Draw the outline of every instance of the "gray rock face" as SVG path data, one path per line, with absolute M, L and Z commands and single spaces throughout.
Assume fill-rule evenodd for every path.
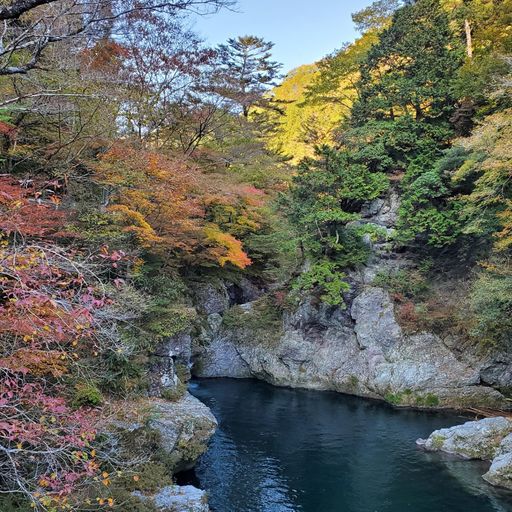
M 206 492 L 191 486 L 183 486 L 171 485 L 161 489 L 158 493 L 152 496 L 146 496 L 137 491 L 132 494 L 144 502 L 148 501 L 158 509 L 164 512 L 209 512 Z
M 331 390 L 368 397 L 385 399 L 401 406 L 442 407 L 484 406 L 489 407 L 501 407 L 506 405 L 504 397 L 492 387 L 480 385 L 479 371 L 458 357 L 434 334 L 404 335 L 395 319 L 391 300 L 387 292 L 379 288 L 371 287 L 365 289 L 354 298 L 350 312 L 306 301 L 294 312 L 286 315 L 284 321 L 284 335 L 274 344 L 270 345 L 243 328 L 243 314 L 240 320 L 240 329 L 219 329 L 199 355 L 196 374 L 209 377 L 247 377 L 251 375 L 277 385 Z
M 227 304 L 225 293 L 203 288 L 203 309 L 208 313 L 207 322 L 199 341 L 194 340 L 195 374 L 206 377 L 257 377 L 277 385 L 334 390 L 361 396 L 385 399 L 395 405 L 406 406 L 464 408 L 469 406 L 510 409 L 510 405 L 498 389 L 512 388 L 512 356 L 480 353 L 470 347 L 461 347 L 459 340 L 443 339 L 431 333 L 408 335 L 403 332 L 395 317 L 393 302 L 386 291 L 372 284 L 380 272 L 392 273 L 411 266 L 411 261 L 394 251 L 389 239 L 398 216 L 400 195 L 392 188 L 385 198 L 375 200 L 364 205 L 361 218 L 354 223 L 371 225 L 377 229 L 372 245 L 373 254 L 366 267 L 349 273 L 351 292 L 344 297 L 349 307 L 345 310 L 319 303 L 311 298 L 305 298 L 296 310 L 283 315 L 283 335 L 269 324 L 267 331 L 281 339 L 264 339 L 265 325 L 256 324 L 259 329 L 248 329 L 244 324 L 244 313 L 252 310 L 253 302 L 239 306 L 240 318 L 229 326 L 223 324 L 223 314 Z M 247 298 L 251 295 L 247 282 Z
M 417 441 L 418 445 L 429 451 L 442 451 L 447 453 L 454 454 L 470 459 L 492 460 L 499 453 L 500 444 L 512 431 L 512 422 L 504 417 L 494 417 L 476 421 L 471 421 L 454 427 L 436 430 L 425 440 L 421 439 Z M 510 446 L 510 440 L 508 440 L 505 446 Z
M 160 397 L 167 391 L 175 389 L 178 384 L 178 378 L 175 373 L 174 360 L 169 356 L 153 355 L 150 361 L 148 379 L 149 377 L 149 395 L 152 397 Z
M 351 315 L 355 322 L 354 330 L 359 344 L 362 349 L 366 349 L 372 347 L 387 350 L 396 345 L 402 340 L 402 332 L 395 318 L 393 305 L 388 293 L 380 288 L 368 288 L 353 301 L 351 311 Z
M 241 277 L 237 283 L 232 283 L 228 288 L 228 292 L 230 296 L 232 303 L 239 304 L 251 302 L 257 300 L 264 293 L 263 289 L 256 285 L 256 284 L 245 277 Z
M 223 313 L 230 305 L 230 299 L 228 291 L 224 283 L 220 281 L 215 283 L 200 283 L 195 286 L 193 291 L 195 296 L 195 302 L 199 311 L 204 314 L 209 315 L 217 313 L 218 314 Z
M 482 477 L 490 484 L 512 490 L 512 420 L 502 417 L 495 417 L 481 420 L 468 422 L 462 425 L 434 431 L 426 440 L 420 439 L 416 442 L 419 446 L 429 451 L 440 451 L 470 459 L 492 460 L 490 468 Z
M 201 402 L 187 392 L 183 398 L 175 402 L 168 402 L 161 400 L 152 403 L 153 416 L 149 423 L 149 427 L 159 433 L 160 438 L 159 445 L 169 456 L 175 472 L 183 471 L 192 468 L 199 456 L 206 451 L 209 440 L 216 430 L 217 422 L 210 410 Z
M 398 213 L 400 205 L 400 198 L 398 192 L 392 188 L 384 199 L 377 199 L 370 202 L 363 206 L 361 214 L 363 218 L 371 219 L 373 223 L 386 227 L 392 227 L 396 224 L 398 217 Z
M 203 355 L 199 357 L 198 362 L 193 369 L 195 375 L 199 377 L 216 377 L 221 376 L 233 378 L 248 378 L 252 376 L 250 367 L 240 355 L 235 344 L 228 339 L 220 337 L 215 337 L 212 341 Z
M 512 452 L 508 452 L 497 456 L 492 462 L 491 466 L 488 472 L 483 475 L 484 480 L 495 486 L 506 488 L 512 490 Z

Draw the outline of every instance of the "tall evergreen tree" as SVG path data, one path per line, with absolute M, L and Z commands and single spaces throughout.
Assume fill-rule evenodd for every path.
M 275 44 L 254 36 L 248 35 L 229 39 L 227 43 L 219 46 L 218 50 L 221 63 L 220 85 L 217 91 L 240 108 L 245 118 L 249 116 L 250 108 L 256 105 L 262 106 L 266 103 L 263 99 L 263 95 L 269 87 L 275 85 L 282 65 L 272 59 L 271 50 Z
M 457 69 L 461 66 L 464 52 L 463 47 L 454 38 L 449 25 L 449 21 L 438 0 L 419 0 L 413 4 L 407 5 L 395 12 L 391 26 L 383 31 L 377 44 L 371 49 L 365 62 L 361 68 L 361 79 L 359 85 L 360 100 L 354 105 L 353 116 L 356 123 L 360 124 L 373 119 L 393 119 L 398 116 L 410 115 L 417 119 L 448 119 L 453 109 L 455 102 L 452 91 L 453 80 Z

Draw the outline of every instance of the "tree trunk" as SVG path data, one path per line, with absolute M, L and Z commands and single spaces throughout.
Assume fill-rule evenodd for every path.
M 473 55 L 472 38 L 472 32 L 471 25 L 468 19 L 465 19 L 464 25 L 465 23 L 466 43 L 466 49 L 468 58 L 472 59 Z

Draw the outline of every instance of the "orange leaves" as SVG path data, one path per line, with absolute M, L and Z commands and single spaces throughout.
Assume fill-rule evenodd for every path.
M 231 235 L 220 231 L 214 225 L 212 226 L 206 227 L 204 231 L 208 241 L 213 243 L 218 247 L 214 252 L 220 265 L 223 266 L 227 263 L 231 263 L 239 268 L 244 269 L 252 263 L 250 259 L 242 248 L 242 243 Z M 225 250 L 220 252 L 218 252 L 219 247 Z
M 115 188 L 115 204 L 109 208 L 127 231 L 133 233 L 138 244 L 143 247 L 159 250 L 178 250 L 193 251 L 198 242 L 197 235 L 199 228 L 198 221 L 203 213 L 193 191 L 195 182 L 194 169 L 186 165 L 181 160 L 174 160 L 148 151 L 138 151 L 133 148 L 117 145 L 104 155 L 97 170 L 97 178 L 100 182 Z
M 51 351 L 28 349 L 21 348 L 9 356 L 0 359 L 0 367 L 16 372 L 21 370 L 35 377 L 42 377 L 48 375 L 58 378 L 64 375 L 68 370 L 65 362 L 62 358 L 62 353 L 58 351 Z
M 96 175 L 98 181 L 116 190 L 113 197 L 115 203 L 109 208 L 117 222 L 123 226 L 126 232 L 133 234 L 135 242 L 141 247 L 163 254 L 176 256 L 181 263 L 202 264 L 212 260 L 223 266 L 229 263 L 243 269 L 252 262 L 242 249 L 242 243 L 233 236 L 254 231 L 258 225 L 246 212 L 248 205 L 258 203 L 264 194 L 256 188 L 239 191 L 226 189 L 213 193 L 197 168 L 182 158 L 175 158 L 118 144 L 104 154 L 98 167 Z

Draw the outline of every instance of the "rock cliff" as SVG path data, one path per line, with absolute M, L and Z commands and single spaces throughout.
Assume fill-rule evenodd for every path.
M 408 258 L 393 252 L 386 241 L 393 228 L 399 203 L 397 194 L 391 191 L 386 199 L 373 202 L 364 209 L 361 222 L 381 228 L 381 237 L 367 243 L 372 245 L 373 255 L 366 266 L 350 274 L 352 291 L 345 297 L 346 309 L 328 306 L 308 297 L 293 311 L 284 313 L 278 320 L 262 291 L 251 287 L 238 293 L 238 298 L 250 297 L 251 301 L 236 304 L 224 283 L 202 286 L 196 294 L 199 310 L 205 315 L 199 333 L 193 341 L 194 374 L 203 377 L 256 377 L 277 385 L 337 391 L 360 396 L 382 399 L 399 406 L 436 407 L 467 407 L 510 408 L 500 390 L 511 386 L 512 363 L 509 355 L 463 348 L 448 336 L 443 337 L 430 332 L 406 334 L 397 321 L 393 303 L 388 292 L 374 284 L 375 276 L 384 269 L 393 270 L 409 266 Z

